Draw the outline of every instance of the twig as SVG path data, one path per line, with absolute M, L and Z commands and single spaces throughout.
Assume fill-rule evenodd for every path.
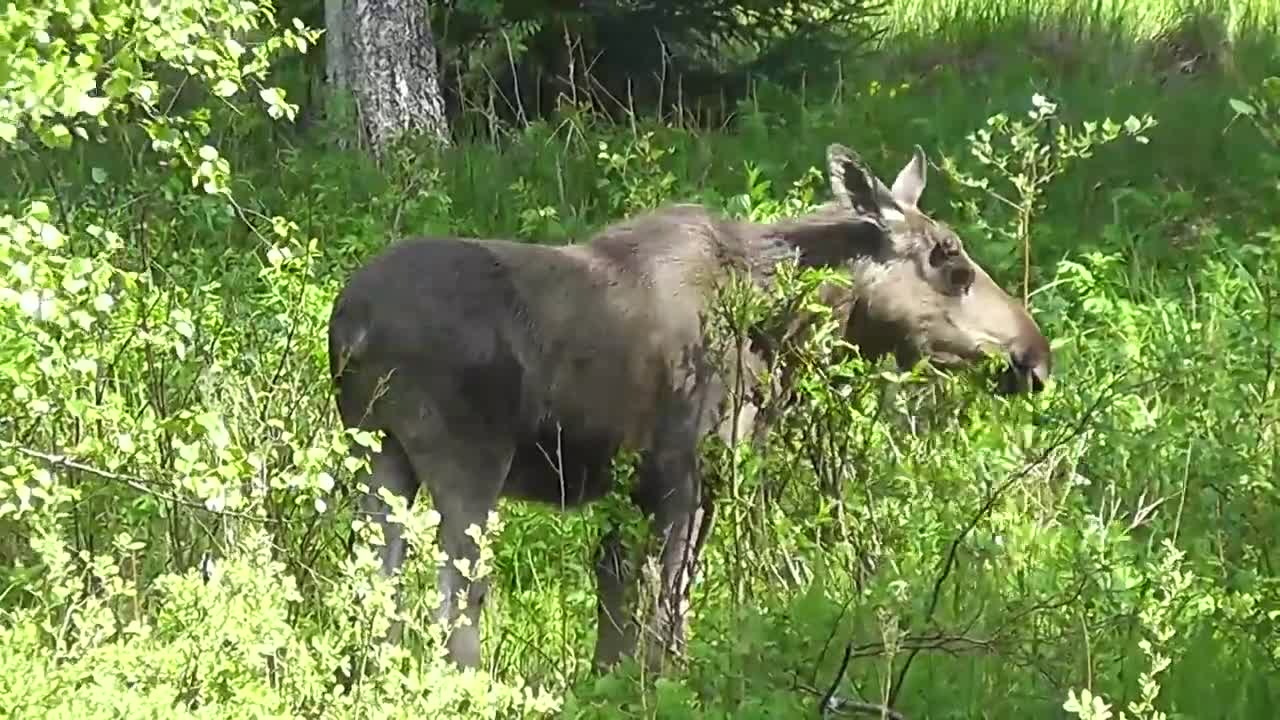
M 9 441 L 0 441 L 1 445 L 22 455 L 39 460 L 53 467 L 60 467 L 85 473 L 106 480 L 124 485 L 134 490 L 162 500 L 191 508 L 205 511 L 220 516 L 248 520 L 266 524 L 289 524 L 294 521 L 276 518 L 262 517 L 229 510 L 213 510 L 202 504 L 160 491 L 153 488 L 140 478 L 97 468 L 74 460 L 64 455 L 51 454 L 31 449 Z
M 819 713 L 820 717 L 825 717 L 826 713 L 833 707 L 832 702 L 839 684 L 843 681 L 845 675 L 852 656 L 853 647 L 853 643 L 847 643 L 844 652 L 840 666 L 826 694 L 823 696 L 819 705 Z
M 834 685 L 829 692 L 823 695 L 818 711 L 819 717 L 826 718 L 832 713 L 858 713 L 872 715 L 891 720 L 906 720 L 906 716 L 899 712 L 882 704 L 851 700 L 834 696 Z M 815 695 L 820 693 L 815 689 L 798 683 L 795 687 Z M 837 678 L 837 685 L 843 674 L 843 667 Z
M 829 705 L 824 706 L 824 712 L 839 712 L 843 711 L 873 715 L 891 720 L 906 720 L 906 716 L 899 712 L 881 704 L 849 700 L 833 696 Z

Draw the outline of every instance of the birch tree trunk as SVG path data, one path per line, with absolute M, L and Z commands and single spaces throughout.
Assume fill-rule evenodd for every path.
M 332 90 L 353 92 L 361 137 L 375 155 L 380 155 L 387 145 L 403 132 L 428 132 L 448 144 L 448 129 L 436 58 L 434 39 L 430 30 L 426 3 L 421 0 L 325 0 L 326 42 L 326 73 Z

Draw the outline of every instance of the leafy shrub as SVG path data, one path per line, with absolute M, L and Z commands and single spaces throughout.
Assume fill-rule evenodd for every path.
M 1066 81 L 1024 121 L 1026 73 L 1017 67 L 981 80 L 992 107 L 973 102 L 974 85 L 954 72 L 932 85 L 850 77 L 848 95 L 822 103 L 767 85 L 730 135 L 646 123 L 614 127 L 584 113 L 524 128 L 502 151 L 480 143 L 430 154 L 406 143 L 380 171 L 345 153 L 306 147 L 267 152 L 294 106 L 266 77 L 273 62 L 316 41 L 307 27 L 273 28 L 267 6 L 204 0 L 158 13 L 120 4 L 14 4 L 0 24 L 0 145 L 11 182 L 0 194 L 0 513 L 0 713 L 7 717 L 116 716 L 778 717 L 887 704 L 912 717 L 1160 715 L 1245 715 L 1266 710 L 1275 694 L 1280 598 L 1271 547 L 1277 531 L 1275 353 L 1275 83 L 1268 81 L 1233 105 L 1247 119 L 1214 144 L 1184 135 L 1186 109 Z M 896 148 L 923 134 L 941 165 L 926 194 L 1008 287 L 1021 280 L 1056 351 L 1056 381 L 1039 398 L 999 400 L 972 377 L 934 378 L 839 357 L 839 336 L 829 324 L 797 346 L 799 401 L 758 451 L 709 443 L 704 462 L 723 499 L 695 594 L 689 656 L 682 670 L 654 679 L 632 663 L 600 677 L 586 672 L 595 608 L 588 560 L 603 516 L 622 512 L 621 496 L 573 516 L 510 503 L 488 533 L 483 571 L 496 579 L 485 628 L 486 671 L 459 673 L 443 662 L 429 539 L 435 517 L 425 503 L 396 510 L 417 540 L 403 578 L 390 583 L 376 573 L 374 529 L 349 520 L 356 468 L 345 451 L 379 438 L 340 429 L 328 393 L 323 336 L 330 300 L 349 268 L 390 237 L 414 231 L 502 235 L 547 242 L 579 238 L 610 219 L 675 199 L 698 199 L 754 221 L 804 211 L 824 193 L 819 150 L 829 140 Z M 725 298 L 725 337 L 805 299 L 822 275 L 784 273 L 776 294 Z M 1184 156 L 1233 152 L 1232 181 L 1189 182 Z M 406 626 L 401 647 L 377 641 L 397 614 Z M 406 606 L 392 612 L 396 583 Z

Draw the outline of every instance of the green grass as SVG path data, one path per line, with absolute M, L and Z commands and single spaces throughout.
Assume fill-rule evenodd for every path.
M 11 566 L 0 676 L 47 676 L 47 706 L 93 698 L 92 686 L 72 670 L 55 671 L 54 652 L 24 607 L 68 617 L 40 549 L 45 530 L 74 550 L 103 553 L 120 531 L 141 539 L 142 609 L 114 596 L 110 617 L 153 623 L 153 637 L 104 645 L 100 662 L 75 638 L 61 667 L 119 667 L 118 702 L 166 707 L 168 687 L 190 687 L 219 718 L 260 701 L 274 713 L 357 713 L 327 697 L 328 644 L 346 632 L 342 610 L 322 604 L 342 587 L 350 494 L 334 457 L 298 455 L 337 427 L 326 380 L 323 332 L 331 297 L 357 263 L 403 234 L 458 233 L 553 243 L 581 240 L 606 223 L 662 201 L 694 201 L 766 215 L 821 162 L 828 142 L 852 145 L 890 180 L 916 143 L 977 173 L 967 137 L 996 113 L 1024 116 L 1036 92 L 1056 100 L 1064 123 L 1152 114 L 1159 123 L 1145 144 L 1121 139 L 1076 164 L 1050 186 L 1031 231 L 1033 311 L 1057 346 L 1055 387 L 1033 404 L 1043 423 L 1029 423 L 1030 402 L 1000 403 L 973 387 L 957 387 L 930 406 L 936 430 L 913 438 L 869 417 L 870 399 L 819 402 L 791 423 L 810 432 L 829 416 L 869 449 L 846 484 L 845 527 L 815 491 L 802 448 L 775 445 L 761 475 L 746 472 L 740 491 L 747 496 L 772 477 L 793 480 L 767 513 L 751 502 L 725 504 L 697 595 L 690 668 L 668 679 L 587 673 L 595 616 L 591 563 L 601 510 L 568 515 L 509 502 L 494 550 L 498 581 L 485 619 L 486 652 L 501 679 L 527 677 L 569 702 L 568 717 L 753 717 L 809 714 L 837 675 L 846 644 L 866 648 L 848 664 L 836 695 L 875 701 L 901 670 L 909 649 L 881 653 L 894 625 L 909 635 L 951 637 L 915 658 L 896 707 L 911 718 L 1060 717 L 1069 688 L 1093 687 L 1118 711 L 1137 696 L 1150 661 L 1138 645 L 1145 632 L 1171 660 L 1155 703 L 1172 718 L 1269 717 L 1280 690 L 1280 589 L 1271 555 L 1280 530 L 1273 354 L 1280 336 L 1271 324 L 1280 157 L 1228 104 L 1280 69 L 1277 4 L 900 0 L 891 9 L 882 51 L 800 89 L 760 83 L 726 132 L 699 131 L 640 120 L 627 127 L 569 114 L 518 132 L 501 147 L 471 141 L 440 153 L 412 146 L 384 169 L 327 142 L 324 128 L 286 149 L 248 119 L 227 121 L 217 147 L 234 165 L 237 197 L 248 213 L 288 216 L 317 252 L 287 237 L 263 240 L 213 202 L 130 171 L 118 145 L 82 155 L 24 156 L 4 201 L 49 194 L 51 176 L 74 227 L 97 221 L 128 239 L 105 259 L 150 275 L 102 333 L 40 335 L 7 305 L 0 337 L 5 442 L 51 453 L 78 446 L 81 462 L 196 498 L 175 439 L 204 437 L 211 412 L 226 426 L 228 440 L 200 457 L 238 483 L 250 474 L 242 458 L 257 452 L 279 485 L 263 511 L 287 522 L 255 540 L 252 524 L 158 499 L 92 473 L 58 470 L 55 481 L 82 494 L 59 517 L 1 520 L 0 566 Z M 957 227 L 970 252 L 1011 292 L 1021 280 L 1020 248 L 1002 233 L 1009 211 L 931 170 L 923 207 Z M 239 541 L 275 557 L 285 569 L 265 569 L 259 555 L 237 570 L 243 591 L 212 599 L 195 579 L 163 596 L 151 580 L 192 567 L 206 547 L 235 556 Z M 1016 472 L 1101 401 L 1075 436 L 1002 497 L 963 540 L 932 617 L 927 617 L 939 563 L 994 485 Z M 292 637 L 274 657 L 280 672 L 194 652 L 202 647 L 251 648 L 264 637 Z M 35 371 L 50 348 L 98 360 L 101 384 Z M 1162 40 L 1183 26 L 1211 58 L 1169 78 Z M 393 681 L 369 688 L 366 703 L 407 713 L 431 693 Z M 406 592 L 414 612 L 427 613 L 431 573 L 413 562 Z M 289 245 L 308 262 L 263 270 L 269 244 Z M 1186 584 L 1162 560 L 1165 540 L 1185 551 Z M 22 687 L 0 680 L 0 707 L 14 707 Z M 225 628 L 181 611 L 195 609 L 239 619 Z M 278 599 L 284 571 L 299 582 L 299 599 Z M 77 234 L 72 249 L 87 256 L 102 244 Z M 317 491 L 320 469 L 338 477 L 336 490 Z M 24 383 L 53 410 L 9 391 Z M 869 554 L 879 569 L 852 583 Z M 398 666 L 421 684 L 425 664 Z M 107 169 L 111 182 L 92 183 L 91 167 Z

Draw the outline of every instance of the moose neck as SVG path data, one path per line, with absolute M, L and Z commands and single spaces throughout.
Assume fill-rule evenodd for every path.
M 846 267 L 856 273 L 860 266 L 873 259 L 879 231 L 872 223 L 850 217 L 848 210 L 833 203 L 828 203 L 807 214 L 766 224 L 748 225 L 744 234 L 746 259 L 750 273 L 766 284 L 770 284 L 777 268 L 782 262 L 797 259 L 801 267 Z

